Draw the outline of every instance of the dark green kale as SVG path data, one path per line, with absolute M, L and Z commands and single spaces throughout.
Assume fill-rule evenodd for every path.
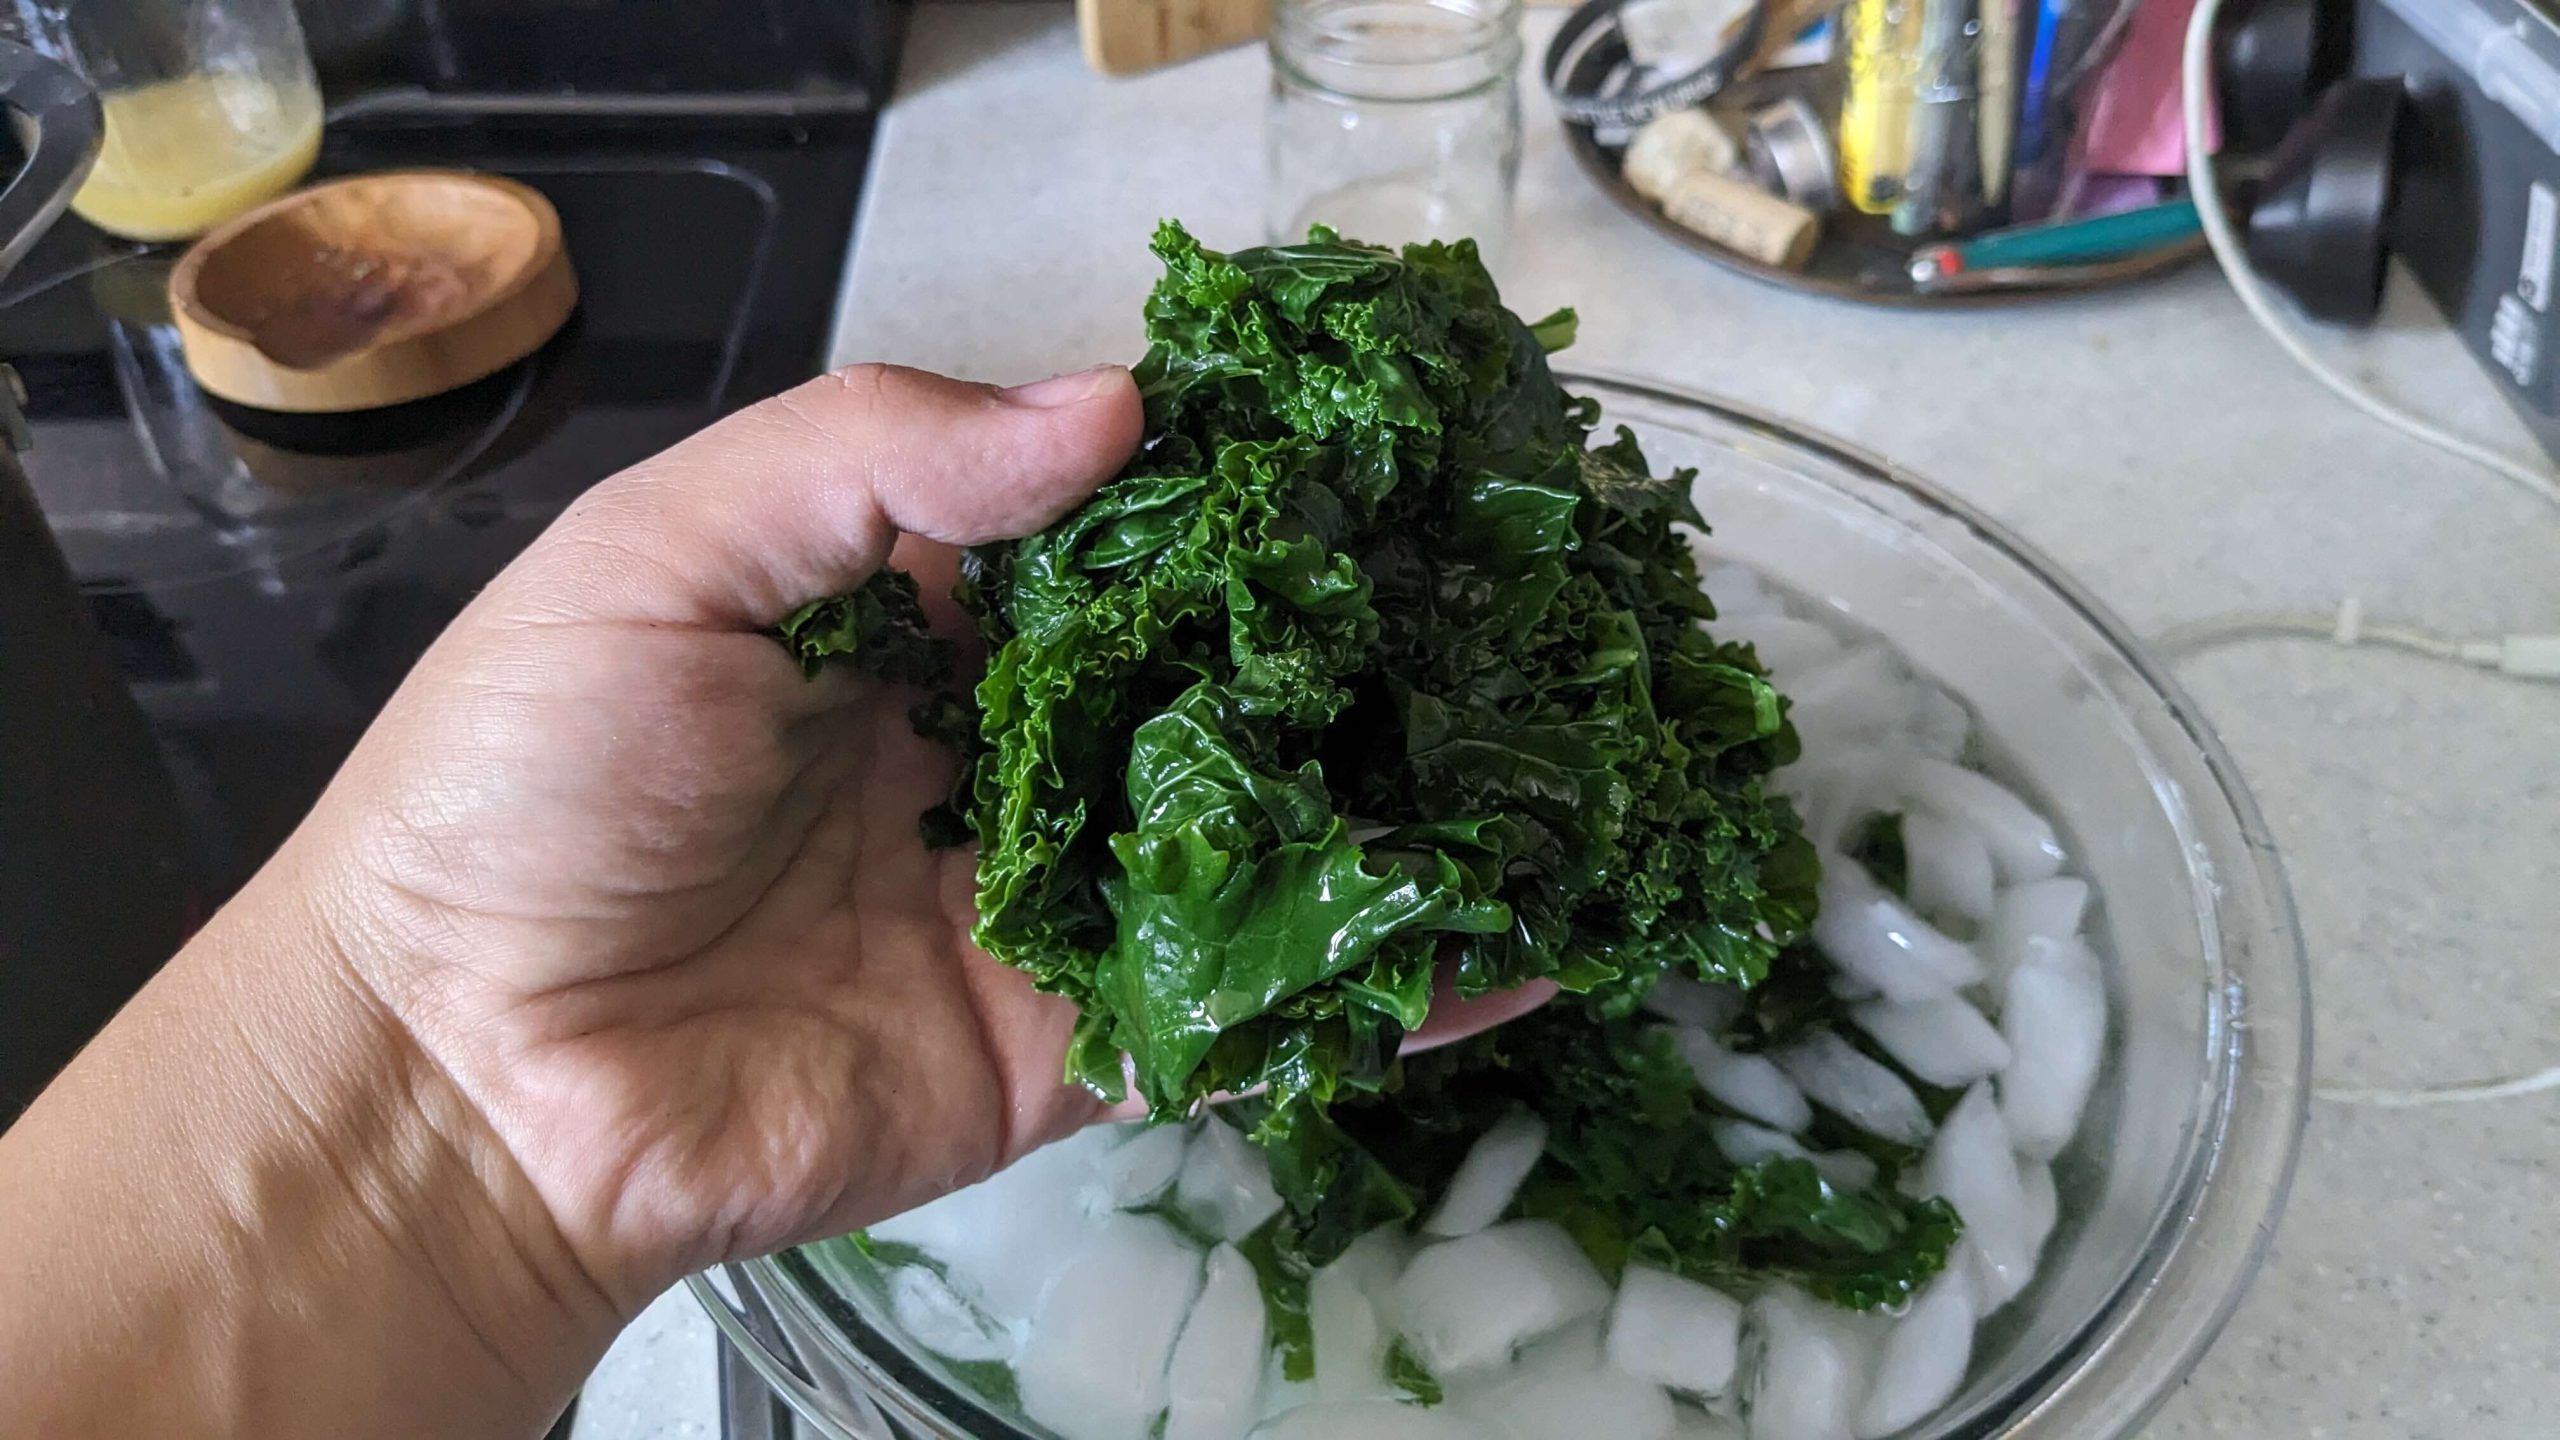
M 1548 1117 L 1551 1148 L 1515 1208 L 1562 1222 L 1612 1272 L 1632 1258 L 1720 1281 L 1782 1274 L 1851 1306 L 1896 1300 L 1939 1268 L 1957 1225 L 1944 1203 L 1834 1190 L 1798 1160 L 1736 1168 L 1711 1141 L 1708 1101 L 1634 1004 L 1665 973 L 1757 988 L 1746 1046 L 1828 1023 L 1837 1006 L 1806 944 L 1819 868 L 1794 814 L 1763 782 L 1798 749 L 1784 706 L 1747 646 L 1718 643 L 1685 528 L 1702 531 L 1686 472 L 1656 478 L 1628 430 L 1596 438 L 1597 407 L 1560 389 L 1545 356 L 1572 336 L 1570 311 L 1527 326 L 1503 306 L 1469 242 L 1376 250 L 1317 229 L 1308 243 L 1219 255 L 1168 222 L 1153 241 L 1167 272 L 1147 302 L 1146 440 L 1122 474 L 1045 532 L 968 555 L 961 593 L 990 652 L 972 727 L 946 706 L 919 714 L 964 741 L 968 768 L 942 833 L 979 844 L 979 944 L 1082 1008 L 1070 1076 L 1117 1100 L 1128 1068 L 1155 1118 L 1186 1116 L 1211 1094 L 1262 1091 L 1221 1111 L 1262 1145 L 1287 1210 L 1247 1242 L 1290 1374 L 1307 1365 L 1306 1277 L 1366 1229 L 1415 1216 L 1487 1124 L 1517 1102 Z M 834 655 L 922 684 L 937 672 L 911 588 L 888 578 L 801 613 L 783 631 L 806 664 Z M 1399 1042 L 1426 1017 L 1440 972 L 1468 997 L 1547 977 L 1576 996 L 1489 1035 L 1400 1063 Z
M 1755 983 L 1810 917 L 1814 870 L 1791 813 L 1761 783 L 1795 748 L 1778 698 L 1745 650 L 1712 641 L 1689 542 L 1688 476 L 1653 477 L 1630 435 L 1592 445 L 1593 408 L 1563 394 L 1535 331 L 1504 309 L 1469 244 L 1376 250 L 1332 238 L 1220 256 L 1167 224 L 1154 245 L 1168 272 L 1148 303 L 1147 442 L 1125 473 L 1049 531 L 972 557 L 972 595 L 993 653 L 979 689 L 980 739 L 963 805 L 980 845 L 981 945 L 1085 1008 L 1077 1077 L 1116 1094 L 1124 1050 L 1153 1113 L 1178 1116 L 1210 1093 L 1270 1086 L 1266 1145 L 1291 1133 L 1297 1108 L 1383 1085 L 1399 1041 L 1428 1011 L 1436 963 L 1470 996 L 1545 976 L 1577 992 L 1641 986 L 1663 971 Z
M 915 581 L 902 571 L 882 569 L 856 592 L 807 604 L 781 622 L 775 633 L 812 677 L 831 661 L 848 663 L 893 682 L 931 688 L 943 684 L 951 674 L 952 646 L 929 632 Z
M 1896 895 L 1908 898 L 1909 864 L 1902 832 L 1902 815 L 1898 812 L 1882 812 L 1869 817 L 1851 833 L 1843 849 L 1847 858 L 1856 861 L 1882 886 Z
M 1428 1406 L 1440 1404 L 1445 1394 L 1442 1383 L 1421 1360 L 1414 1356 L 1399 1336 L 1391 1345 L 1386 1356 L 1386 1378 L 1412 1403 Z
M 1866 1151 L 1881 1163 L 1882 1181 L 1860 1192 L 1835 1189 L 1802 1160 L 1774 1159 L 1740 1167 L 1725 1157 L 1708 1127 L 1726 1115 L 1702 1094 L 1664 1029 L 1638 1017 L 1614 1017 L 1569 999 L 1468 1040 L 1406 1059 L 1388 1092 L 1345 1099 L 1308 1123 L 1331 1132 L 1325 1143 L 1386 1160 L 1377 1171 L 1336 1178 L 1335 1189 L 1430 1197 L 1441 1192 L 1476 1139 L 1513 1107 L 1524 1107 L 1546 1121 L 1548 1147 L 1514 1203 L 1514 1214 L 1560 1223 L 1612 1278 L 1636 1261 L 1736 1290 L 1773 1278 L 1793 1279 L 1815 1294 L 1855 1309 L 1897 1303 L 1938 1272 L 1959 1232 L 1957 1217 L 1944 1201 L 1911 1199 L 1891 1183 L 1913 1152 L 1879 1143 Z M 1290 1206 L 1267 1245 L 1329 1257 L 1348 1243 L 1350 1199 L 1336 1192 L 1308 1198 L 1281 1184 Z

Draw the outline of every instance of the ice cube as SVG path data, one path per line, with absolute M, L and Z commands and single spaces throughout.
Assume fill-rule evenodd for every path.
M 1097 1194 L 1105 1208 L 1135 1208 L 1156 1200 L 1173 1184 L 1184 1162 L 1188 1139 L 1186 1127 L 1177 1123 L 1144 1127 L 1101 1160 L 1096 1173 Z
M 1890 1069 L 1862 1053 L 1837 1033 L 1823 1030 L 1772 1054 L 1776 1065 L 1812 1100 L 1860 1129 L 1902 1144 L 1926 1144 L 1932 1129 L 1925 1110 L 1908 1085 Z
M 1947 761 L 1914 755 L 1900 769 L 1897 777 L 1903 794 L 1913 803 L 1974 825 L 1986 842 L 2001 878 L 2012 883 L 2045 878 L 2056 873 L 2066 858 L 2052 825 L 2011 791 L 1981 773 Z
M 1747 1000 L 1741 987 L 1727 984 L 1706 984 L 1677 975 L 1665 975 L 1648 992 L 1643 1006 L 1653 1014 L 1712 1035 L 1720 1033 L 1739 1015 Z
M 1820 905 L 1812 935 L 1823 954 L 1846 975 L 1894 1000 L 1912 1001 L 1939 998 L 1980 980 L 1984 973 L 1980 960 L 1968 947 L 1932 927 L 1898 897 L 1877 885 L 1860 864 L 1841 855 L 1825 854 L 1818 893 Z
M 1720 619 L 1730 620 L 1745 616 L 1772 615 L 1783 613 L 1781 599 L 1772 592 L 1759 572 L 1745 565 L 1731 561 L 1711 563 L 1702 555 L 1701 585 L 1711 599 Z
M 2032 1273 L 2035 1256 L 2027 1243 L 2026 1204 L 2009 1136 L 1988 1083 L 1974 1085 L 1948 1114 L 1924 1157 L 1919 1176 L 1920 1188 L 1953 1204 L 1963 1221 L 1965 1243 L 1978 1252 L 1983 1294 L 2013 1295 Z
M 1800 1131 L 1812 1122 L 1812 1110 L 1802 1093 L 1768 1056 L 1730 1052 L 1705 1032 L 1683 1028 L 1675 1030 L 1674 1042 L 1703 1090 L 1718 1102 L 1752 1118 L 1785 1131 Z
M 2048 1160 L 2066 1145 L 2075 1130 L 2102 1059 L 2107 1025 L 2107 1003 L 2098 958 L 2077 940 L 2035 950 L 2009 976 L 2004 991 L 2001 1028 L 2015 1056 L 1999 1076 L 2000 1108 L 2016 1150 L 2029 1157 Z
M 1704 1395 L 1721 1394 L 1730 1387 L 1736 1370 L 1743 1306 L 1737 1301 L 1696 1281 L 1632 1263 L 1626 1271 L 1610 1313 L 1606 1355 L 1610 1364 L 1629 1375 L 1675 1390 Z
M 1907 1070 L 1932 1086 L 1962 1086 L 2001 1070 L 2011 1062 L 2011 1049 L 1998 1030 L 1967 1001 L 1952 996 L 1906 1004 L 1880 999 L 1855 1005 L 1850 1012 L 1853 1022 Z
M 1858 1440 L 1878 1440 L 1905 1430 L 1942 1406 L 1961 1383 L 1970 1357 L 1974 1328 L 1974 1303 L 1969 1280 L 1962 1268 L 1949 1268 L 1919 1294 L 1880 1344 L 1873 1379 L 1853 1431 Z
M 1013 1353 L 1014 1337 L 1008 1330 L 980 1312 L 942 1277 L 926 1266 L 907 1266 L 890 1273 L 885 1286 L 895 1326 L 921 1348 L 952 1360 L 968 1362 L 1005 1359 Z
M 1439 1407 L 1420 1407 L 1382 1398 L 1306 1405 L 1275 1415 L 1252 1432 L 1251 1440 L 1489 1440 L 1479 1427 Z
M 1201 1254 L 1159 1218 L 1120 1213 L 1101 1220 L 1090 1243 L 1067 1264 L 1050 1287 L 1031 1326 L 1015 1372 L 1024 1412 L 1066 1440 L 1128 1440 L 1145 1434 L 1168 1402 L 1167 1366 L 1179 1329 L 1202 1282 Z
M 1782 1284 L 1765 1291 L 1750 1307 L 1750 1324 L 1760 1343 L 1760 1361 L 1750 1383 L 1749 1440 L 1850 1440 L 1852 1420 L 1863 1401 L 1867 1345 L 1849 1317 Z
M 1283 1204 L 1272 1183 L 1267 1162 L 1240 1131 L 1214 1116 L 1198 1126 L 1190 1141 L 1175 1186 L 1175 1204 L 1210 1233 L 1230 1242 L 1243 1239 L 1279 1210 Z
M 1995 872 L 1988 845 L 1974 826 L 1921 809 L 1905 811 L 1899 825 L 1906 857 L 1909 899 L 1924 915 L 1943 918 L 1953 916 L 1978 927 L 1990 918 L 1995 904 Z
M 1510 1364 L 1453 1373 L 1442 1378 L 1446 1401 L 1454 1410 L 1480 1418 L 1497 1412 L 1502 1404 L 1498 1394 L 1507 1387 L 1549 1377 L 1582 1375 L 1603 1369 L 1606 1311 L 1579 1319 L 1523 1347 Z
M 1660 1387 L 1615 1370 L 1602 1369 L 1513 1378 L 1481 1394 L 1469 1406 L 1486 1427 L 1477 1433 L 1524 1440 L 1665 1440 L 1675 1423 L 1671 1401 Z
M 1437 1375 L 1507 1361 L 1523 1343 L 1606 1306 L 1610 1290 L 1575 1242 L 1556 1223 L 1542 1221 L 1512 1221 L 1421 1250 L 1394 1286 L 1391 1309 L 1394 1324 L 1420 1361 Z
M 1325 1401 L 1362 1399 L 1401 1394 L 1387 1379 L 1385 1361 L 1391 1338 L 1383 1315 L 1413 1249 L 1401 1223 L 1389 1222 L 1358 1236 L 1333 1262 L 1317 1272 L 1310 1282 L 1309 1305 L 1316 1375 L 1315 1397 Z
M 1167 1384 L 1169 1412 L 1163 1440 L 1242 1440 L 1260 1414 L 1260 1387 L 1265 1361 L 1267 1320 L 1260 1285 L 1251 1263 L 1232 1245 L 1220 1245 L 1207 1258 L 1203 1286 L 1172 1352 Z
M 1937 686 L 1923 684 L 1908 733 L 1911 745 L 1919 753 L 1939 760 L 1954 761 L 1961 756 L 1972 735 L 1973 717 L 1962 703 Z
M 2054 1229 L 2058 1206 L 2050 1166 L 2043 1161 L 2022 1160 L 2017 1164 L 2022 1201 L 2021 1238 L 2017 1245 L 2026 1257 L 2026 1264 L 2001 1271 L 1994 1268 L 1978 1243 L 1969 1237 L 1960 1243 L 1949 1268 L 1962 1268 L 1968 1273 L 1977 1316 L 1987 1317 L 2016 1298 L 2032 1280 L 2041 1263 L 2042 1252 Z
M 1477 1232 L 1499 1219 L 1543 1152 L 1547 1135 L 1545 1122 L 1523 1108 L 1515 1107 L 1479 1138 L 1447 1185 L 1441 1201 L 1423 1228 L 1427 1236 L 1454 1237 Z
M 2023 1212 L 2028 1249 L 2031 1254 L 2039 1254 L 2055 1228 L 2058 1217 L 2058 1197 L 2050 1163 L 2038 1160 L 2021 1161 L 2018 1167 L 2024 1204 Z
M 1315 1395 L 1320 1401 L 1337 1402 L 1392 1395 L 1395 1389 L 1385 1379 L 1384 1360 L 1388 1347 L 1386 1332 L 1371 1301 L 1347 1277 L 1319 1274 L 1309 1282 L 1309 1309 L 1315 1370 Z
M 1752 1165 L 1773 1157 L 1799 1159 L 1810 1162 L 1824 1181 L 1837 1189 L 1853 1191 L 1869 1188 L 1877 1178 L 1876 1162 L 1855 1150 L 1811 1151 L 1794 1137 L 1746 1121 L 1722 1120 L 1710 1122 L 1710 1134 L 1726 1157 L 1739 1165 Z
M 1494 1380 L 1587 1372 L 1600 1369 L 1605 1362 L 1606 1310 L 1572 1322 L 1524 1347 L 1507 1371 L 1488 1372 Z
M 1891 772 L 1898 752 L 1888 752 L 1868 743 L 1842 742 L 1771 774 L 1770 786 L 1795 803 L 1803 818 L 1804 835 L 1827 856 L 1838 849 L 1853 826 L 1879 810 L 1879 802 L 1894 800 Z
M 1861 644 L 1792 678 L 1786 689 L 1792 703 L 1788 712 L 1811 752 L 1828 749 L 1853 739 L 1879 737 L 1900 732 L 1913 720 L 1919 697 L 1916 684 L 1888 648 L 1880 644 Z
M 1276 1415 L 1291 1409 L 1317 1402 L 1318 1396 L 1312 1378 L 1296 1380 L 1288 1378 L 1284 1353 L 1275 1348 L 1270 1350 L 1264 1366 L 1261 1391 L 1263 1412 L 1267 1415 Z
M 1028 1322 L 1049 1284 L 1090 1239 L 1098 1222 L 1087 1214 L 1084 1191 L 1098 1157 L 1118 1138 L 1103 1127 L 1095 1127 L 1036 1151 L 990 1179 L 869 1227 L 869 1233 L 879 1239 L 912 1246 L 942 1262 L 954 1287 L 999 1322 Z
M 1743 1422 L 1734 1416 L 1711 1412 L 1686 1405 L 1676 1405 L 1674 1427 L 1668 1440 L 1748 1440 Z
M 1837 657 L 1844 647 L 1838 633 L 1823 625 L 1786 615 L 1773 613 L 1734 619 L 1708 627 L 1717 641 L 1750 643 L 1763 667 L 1783 683 L 1814 670 Z
M 2073 877 L 2058 876 L 2015 885 L 2000 891 L 1984 933 L 1984 949 L 1993 968 L 1994 981 L 2004 980 L 2034 947 L 2062 944 L 2079 936 L 2091 892 L 2087 882 Z

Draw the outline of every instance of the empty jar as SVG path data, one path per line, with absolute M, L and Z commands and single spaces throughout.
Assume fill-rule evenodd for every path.
M 1332 226 L 1346 237 L 1381 244 L 1474 238 L 1490 257 L 1498 250 L 1509 217 L 1520 155 L 1518 0 L 1277 0 L 1269 36 L 1272 82 L 1267 121 L 1266 223 L 1274 241 L 1301 240 L 1312 223 Z

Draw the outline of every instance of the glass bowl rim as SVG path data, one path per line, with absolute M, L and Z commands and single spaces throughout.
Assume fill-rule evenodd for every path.
M 2295 1170 L 2311 1089 L 2311 1022 L 2306 949 L 2272 836 L 2231 755 L 2188 692 L 2131 629 L 2049 557 L 1990 515 L 1903 467 L 1832 435 L 1753 406 L 1596 368 L 1558 368 L 1555 378 L 1572 394 L 1589 385 L 1687 410 L 1833 466 L 1841 478 L 1890 491 L 1955 524 L 2029 575 L 2097 636 L 2171 719 L 2211 781 L 2211 794 L 2186 796 L 2191 811 L 2216 803 L 2241 842 L 2246 868 L 2219 874 L 2209 913 L 2217 985 L 2207 990 L 2204 1106 L 2174 1168 L 2173 1183 L 2127 1276 L 2035 1369 L 1966 1414 L 1952 1437 L 2013 1433 L 2072 1437 L 2129 1435 L 2164 1402 L 2226 1325 L 2264 1260 Z M 829 1326 L 784 1252 L 732 1264 L 738 1285 L 784 1296 L 802 1325 L 834 1341 L 826 1358 L 848 1371 L 868 1401 L 932 1440 L 971 1440 L 919 1387 L 978 1409 L 977 1403 L 902 1359 L 887 1362 Z M 743 1318 L 706 1272 L 686 1282 L 725 1337 L 801 1416 L 837 1440 L 879 1440 L 847 1431 L 823 1413 L 829 1403 Z M 2233 892 L 2245 886 L 2262 917 L 2254 933 L 2232 936 Z M 2230 972 L 2243 961 L 2255 972 L 2245 980 Z

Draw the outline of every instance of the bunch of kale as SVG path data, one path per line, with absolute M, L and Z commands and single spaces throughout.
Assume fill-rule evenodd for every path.
M 1808 961 L 1790 950 L 1812 919 L 1817 865 L 1791 811 L 1763 783 L 1797 748 L 1782 705 L 1747 646 L 1718 644 L 1684 525 L 1697 526 L 1686 473 L 1654 478 L 1630 433 L 1594 445 L 1596 406 L 1563 393 L 1545 357 L 1571 337 L 1570 311 L 1527 325 L 1503 307 L 1471 244 L 1367 248 L 1318 230 L 1307 244 L 1216 254 L 1168 222 L 1153 241 L 1167 272 L 1147 303 L 1146 443 L 1124 472 L 1042 534 L 972 553 L 963 590 L 989 648 L 963 785 L 942 828 L 979 844 L 980 945 L 1083 1008 L 1071 1075 L 1117 1099 L 1127 1070 L 1156 1118 L 1183 1116 L 1210 1094 L 1264 1089 L 1245 1117 L 1292 1206 L 1260 1254 L 1302 1274 L 1368 1225 L 1407 1214 L 1460 1148 L 1461 1093 L 1539 1099 L 1565 1123 L 1620 1132 L 1563 1138 L 1546 1170 L 1667 1145 L 1692 1173 L 1582 1175 L 1577 1206 L 1627 1221 L 1614 1242 L 1579 1217 L 1586 1246 L 1714 1271 L 1759 1266 L 1803 1273 L 1851 1304 L 1888 1299 L 1935 1271 L 1954 1232 L 1953 1214 L 1889 1194 L 1837 1197 L 1796 1160 L 1736 1171 L 1705 1140 L 1703 1109 L 1616 1104 L 1664 1061 L 1626 1014 L 1662 974 L 1751 986 Z M 1442 972 L 1469 997 L 1544 977 L 1578 995 L 1515 1033 L 1399 1066 L 1399 1040 L 1423 1022 Z M 918 679 L 911 594 L 893 580 L 795 616 L 785 633 L 806 660 L 852 652 Z

